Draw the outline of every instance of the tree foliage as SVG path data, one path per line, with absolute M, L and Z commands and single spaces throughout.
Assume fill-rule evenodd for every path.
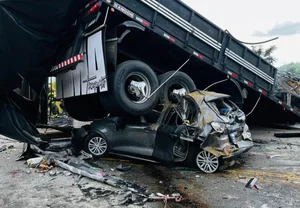
M 252 46 L 252 49 L 254 53 L 260 56 L 264 59 L 271 64 L 274 64 L 276 62 L 276 58 L 273 55 L 274 51 L 278 48 L 274 45 L 270 46 L 270 47 L 265 49 L 260 45 L 258 46 Z
M 273 45 L 265 49 L 260 45 L 258 46 L 252 46 L 252 49 L 254 53 L 260 56 L 265 59 L 265 60 L 271 64 L 273 64 L 275 61 L 276 63 L 276 59 L 273 55 L 274 51 L 278 48 L 274 45 Z M 285 72 L 285 73 L 289 72 L 293 74 L 300 75 L 300 62 L 291 62 L 293 63 L 286 64 L 278 68 L 280 72 Z
M 297 63 L 291 62 L 293 63 L 286 64 L 280 67 L 279 68 L 280 71 L 283 72 L 291 72 L 289 73 L 300 75 L 300 62 L 295 62 Z

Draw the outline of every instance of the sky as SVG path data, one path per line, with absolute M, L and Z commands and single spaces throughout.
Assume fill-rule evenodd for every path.
M 220 0 L 216 1 L 210 0 L 181 0 L 203 16 L 224 30 L 226 29 L 236 38 L 244 42 L 258 42 L 278 37 L 278 39 L 269 43 L 263 45 L 264 49 L 271 45 L 276 45 L 277 49 L 273 55 L 277 60 L 273 65 L 277 67 L 292 62 L 300 62 L 300 0 L 294 0 L 274 1 L 270 0 L 253 0 L 249 1 L 233 0 Z

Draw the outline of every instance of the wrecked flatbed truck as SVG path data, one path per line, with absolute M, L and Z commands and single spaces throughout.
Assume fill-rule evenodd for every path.
M 253 144 L 250 132 L 245 120 L 245 114 L 232 102 L 228 99 L 230 95 L 196 90 L 185 96 L 177 95 L 179 102 L 166 105 L 158 116 L 155 123 L 146 122 L 147 118 L 139 122 L 135 120 L 117 117 L 110 117 L 100 120 L 94 120 L 92 124 L 84 126 L 75 133 L 72 139 L 74 145 L 79 151 L 84 150 L 92 155 L 96 158 L 104 157 L 109 153 L 113 153 L 122 156 L 151 161 L 159 162 L 166 165 L 173 165 L 174 162 L 181 162 L 190 166 L 195 166 L 205 173 L 212 173 L 218 170 L 221 164 L 234 160 L 236 157 L 252 148 Z
M 299 120 L 299 113 L 296 108 L 288 105 L 273 92 L 277 69 L 242 44 L 228 33 L 219 28 L 208 20 L 180 1 L 166 0 L 162 1 L 150 0 L 105 0 L 94 2 L 90 10 L 82 13 L 77 22 L 73 33 L 66 37 L 65 47 L 61 47 L 56 63 L 51 70 L 51 75 L 56 77 L 57 83 L 57 97 L 64 100 L 66 109 L 72 117 L 78 120 L 91 120 L 106 116 L 109 113 L 119 116 L 129 115 L 140 116 L 151 112 L 156 105 L 170 100 L 169 96 L 171 91 L 183 89 L 188 92 L 196 89 L 203 89 L 213 84 L 208 90 L 231 95 L 231 99 L 246 112 L 252 112 L 248 118 L 257 122 L 273 121 L 277 120 L 292 121 Z M 171 73 L 179 67 L 182 74 Z M 259 105 L 255 105 L 257 99 L 261 99 Z M 256 110 L 251 111 L 254 105 Z M 219 84 L 219 80 L 225 80 Z M 266 111 L 266 107 L 271 110 Z
M 19 140 L 36 144 L 34 125 L 38 122 L 39 103 L 46 93 L 43 87 L 48 76 L 55 76 L 57 85 L 57 98 L 63 100 L 66 110 L 73 118 L 83 121 L 102 118 L 110 114 L 114 116 L 142 116 L 151 113 L 158 104 L 167 103 L 173 99 L 170 95 L 174 90 L 180 90 L 184 93 L 203 88 L 224 79 L 228 80 L 212 86 L 209 90 L 229 94 L 235 103 L 247 109 L 252 108 L 258 95 L 262 95 L 261 103 L 269 101 L 273 105 L 278 105 L 288 111 L 285 115 L 290 118 L 291 114 L 299 116 L 299 112 L 273 96 L 273 87 L 277 69 L 269 64 L 228 34 L 180 1 L 166 0 L 162 1 L 148 0 L 99 0 L 85 1 L 67 0 L 60 3 L 46 0 L 42 3 L 26 0 L 16 3 L 12 0 L 0 1 L 0 46 L 1 58 L 0 65 L 1 71 L 0 92 L 2 97 L 1 116 L 3 115 L 0 133 Z M 11 92 L 27 82 L 33 92 L 29 99 L 24 99 L 24 93 Z M 271 112 L 271 117 L 280 114 Z M 247 94 L 244 89 L 247 89 L 249 98 L 245 99 Z M 269 111 L 259 111 L 260 115 Z M 18 61 L 13 60 L 17 57 Z

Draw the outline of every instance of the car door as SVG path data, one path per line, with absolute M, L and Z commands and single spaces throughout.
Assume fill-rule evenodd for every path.
M 134 123 L 130 124 L 126 124 L 126 125 L 123 129 L 119 130 L 118 136 L 117 137 L 114 141 L 114 151 L 131 155 L 138 156 L 151 157 L 153 152 L 155 142 L 156 132 L 158 126 L 157 124 L 137 123 Z

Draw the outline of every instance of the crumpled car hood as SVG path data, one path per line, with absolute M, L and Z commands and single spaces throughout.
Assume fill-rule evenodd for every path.
M 222 98 L 228 98 L 231 96 L 226 94 L 213 92 L 208 91 L 204 91 L 198 90 L 188 94 L 187 97 L 188 97 L 192 98 L 195 102 L 200 103 L 204 100 L 208 102 L 211 101 Z

